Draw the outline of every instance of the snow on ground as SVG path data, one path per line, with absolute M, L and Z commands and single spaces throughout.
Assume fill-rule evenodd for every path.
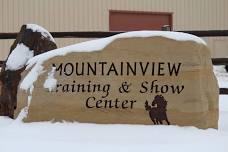
M 96 124 L 76 123 L 78 122 L 70 123 L 65 122 L 61 123 L 44 122 L 28 123 L 24 123 L 3 117 L 0 117 L 0 151 L 3 152 L 60 152 L 66 151 L 67 152 L 92 152 L 124 152 L 128 151 L 135 152 L 146 152 L 150 151 L 161 152 L 203 152 L 201 151 L 210 152 L 228 152 L 228 95 L 220 95 L 220 100 L 219 104 L 220 108 L 219 129 L 211 129 L 203 130 L 192 127 L 165 126 L 135 125 L 122 125 L 118 124 L 114 125 L 102 125 Z M 215 73 L 219 80 L 221 85 L 222 83 L 227 81 L 225 77 L 226 73 L 222 70 L 222 66 L 218 67 L 215 67 Z
M 124 152 L 128 151 L 135 152 L 145 152 L 149 151 L 168 152 L 203 152 L 201 151 L 210 152 L 227 152 L 228 144 L 227 146 L 228 136 L 228 132 L 222 131 L 218 131 L 214 129 L 202 130 L 191 127 L 163 126 L 123 125 L 99 125 L 93 124 L 71 123 L 55 123 L 53 124 L 49 122 L 43 123 L 15 123 L 4 118 L 1 118 L 0 122 L 5 121 L 7 124 L 0 127 L 0 149 L 4 152 L 31 152 L 64 152 L 62 151 L 71 152 L 79 151 L 84 152 L 98 151 L 101 152 Z
M 214 72 L 218 80 L 219 86 L 222 88 L 228 88 L 228 74 L 225 70 L 225 66 L 223 65 L 219 66 L 214 66 Z
M 222 130 L 228 131 L 228 95 L 220 95 L 220 99 L 218 100 L 220 100 L 219 105 L 220 114 L 219 125 L 219 129 Z M 218 82 L 220 88 L 228 88 L 228 74 L 225 69 L 225 66 L 221 65 L 222 66 L 214 66 L 214 72 L 217 78 Z
M 219 130 L 228 132 L 228 95 L 220 95 L 219 107 L 220 109 L 218 110 L 220 110 L 219 125 Z

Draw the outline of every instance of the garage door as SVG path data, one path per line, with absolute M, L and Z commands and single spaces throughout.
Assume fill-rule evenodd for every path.
M 143 30 L 161 30 L 164 25 L 170 25 L 171 29 L 172 27 L 172 13 L 161 12 L 157 13 L 153 12 L 145 12 L 125 11 L 113 11 L 113 10 L 109 12 L 109 27 L 110 31 L 124 31 Z

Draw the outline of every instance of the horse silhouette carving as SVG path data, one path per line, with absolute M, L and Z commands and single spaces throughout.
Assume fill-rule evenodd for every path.
M 145 102 L 145 107 L 146 111 L 149 111 L 149 115 L 152 121 L 155 125 L 163 124 L 163 120 L 165 120 L 168 126 L 169 124 L 170 126 L 170 122 L 168 120 L 166 112 L 167 111 L 166 106 L 167 108 L 167 102 L 163 96 L 161 95 L 156 95 L 153 100 L 151 106 L 148 104 L 148 101 Z

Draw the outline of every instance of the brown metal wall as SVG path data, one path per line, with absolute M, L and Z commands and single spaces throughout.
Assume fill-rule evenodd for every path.
M 138 11 L 161 12 L 173 12 L 173 30 L 197 30 L 228 29 L 228 0 L 0 0 L 0 32 L 17 32 L 22 24 L 27 23 L 35 23 L 43 26 L 50 31 L 109 31 L 109 10 L 121 10 Z M 228 47 L 227 49 L 228 38 L 218 38 L 214 39 L 210 38 L 205 40 L 207 40 L 211 49 L 213 49 L 212 56 L 228 55 Z M 6 40 L 0 40 L 0 60 L 5 58 L 8 53 L 9 47 L 12 43 L 12 41 Z M 58 46 L 60 47 L 82 41 L 85 39 L 57 39 Z M 222 53 L 215 49 L 218 48 L 223 49 Z

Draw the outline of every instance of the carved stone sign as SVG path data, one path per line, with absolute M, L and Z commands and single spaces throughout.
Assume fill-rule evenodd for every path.
M 23 120 L 28 121 L 46 121 L 51 120 L 62 121 L 60 120 L 98 123 L 150 124 L 168 124 L 186 126 L 195 126 L 201 128 L 217 128 L 218 116 L 218 89 L 217 82 L 213 73 L 210 57 L 210 53 L 206 45 L 191 41 L 178 41 L 158 36 L 144 38 L 118 38 L 101 50 L 93 52 L 74 52 L 61 56 L 54 57 L 44 62 L 43 66 L 46 72 L 39 76 L 37 81 L 34 83 L 34 87 L 27 117 Z M 19 89 L 17 115 L 27 104 L 27 94 L 23 91 Z M 50 87 L 51 82 L 55 82 L 51 90 Z M 49 84 L 49 89 L 44 88 Z

